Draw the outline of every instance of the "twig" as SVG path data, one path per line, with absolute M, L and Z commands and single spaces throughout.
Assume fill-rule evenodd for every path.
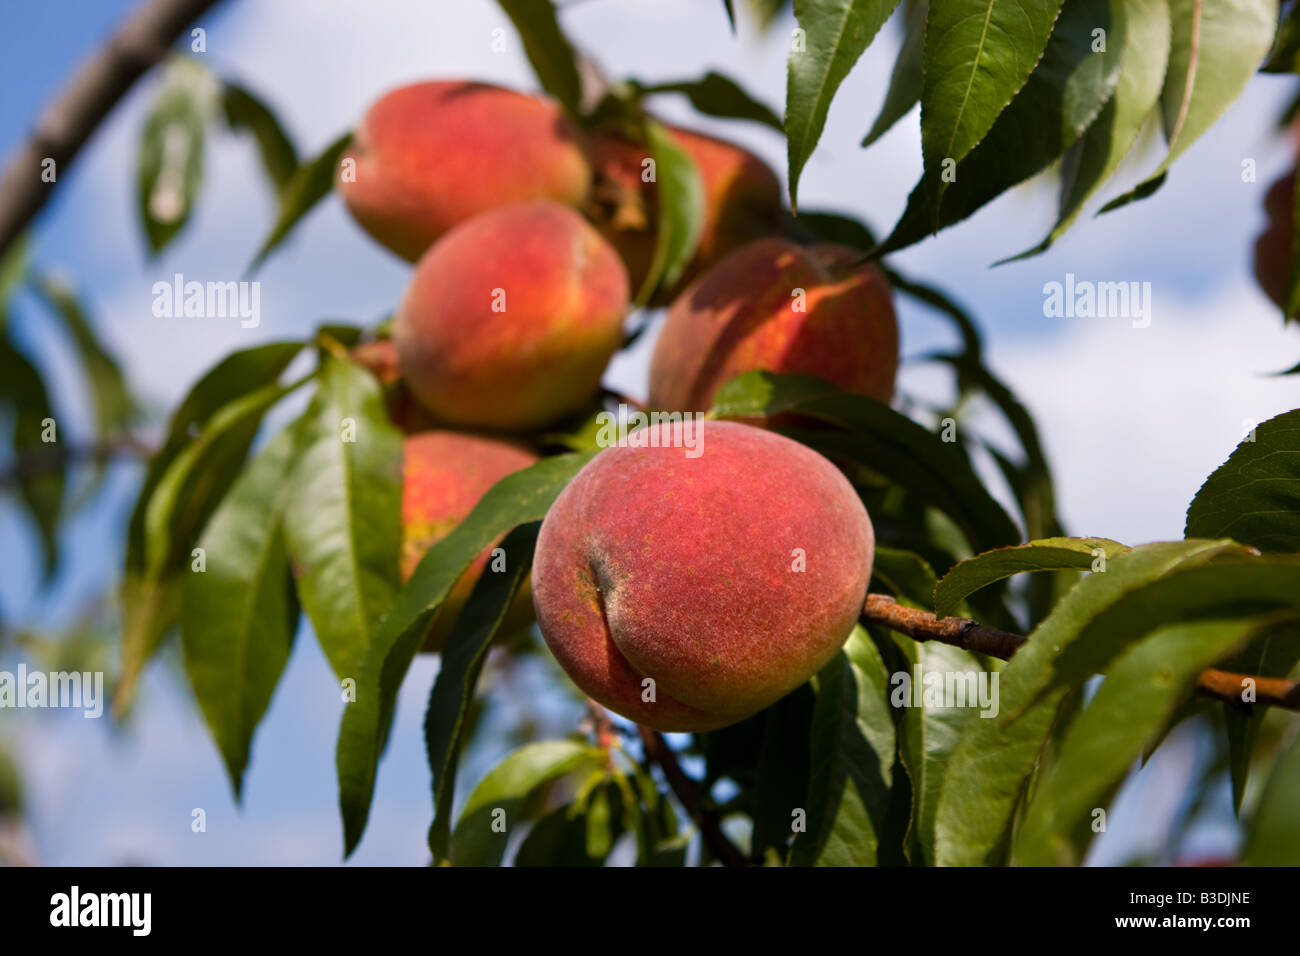
M 951 617 L 937 618 L 934 614 L 899 604 L 892 597 L 869 593 L 862 615 L 863 620 L 887 627 L 920 641 L 931 640 L 1007 660 L 1028 640 L 1023 636 L 988 627 L 971 620 Z M 1252 680 L 1255 686 L 1255 703 L 1300 711 L 1300 682 L 1285 679 L 1240 674 L 1209 668 L 1199 675 L 1196 687 L 1198 693 L 1241 707 L 1246 705 L 1241 698 L 1245 680 Z
M 50 105 L 39 116 L 28 140 L 11 155 L 0 178 L 0 255 L 14 242 L 47 201 L 55 183 L 63 180 L 68 166 L 88 139 L 140 76 L 165 57 L 170 46 L 185 28 L 219 0 L 147 0 L 132 12 L 107 44 L 82 65 Z M 42 180 L 45 160 L 54 160 L 56 177 L 54 183 Z
M 127 434 L 110 437 L 88 444 L 72 444 L 55 442 L 23 450 L 9 467 L 0 473 L 0 490 L 9 488 L 28 478 L 60 470 L 71 464 L 80 462 L 103 463 L 116 458 L 133 458 L 146 459 L 153 455 L 154 449 L 134 435 Z
M 638 725 L 638 732 L 647 758 L 658 763 L 678 800 L 698 825 L 703 836 L 713 852 L 724 865 L 730 867 L 744 867 L 748 865 L 744 856 L 722 831 L 717 814 L 701 807 L 696 784 L 682 769 L 674 753 L 660 733 Z

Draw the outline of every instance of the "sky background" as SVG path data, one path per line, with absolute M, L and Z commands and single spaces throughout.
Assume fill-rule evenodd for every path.
M 1176 164 L 1166 186 L 1151 199 L 1095 220 L 1086 217 L 1044 256 L 995 268 L 990 263 L 1034 245 L 1053 224 L 1054 181 L 1043 177 L 989 205 L 971 220 L 892 258 L 897 269 L 941 287 L 976 314 L 986 337 L 987 360 L 1034 412 L 1056 473 L 1061 514 L 1071 532 L 1135 543 L 1181 537 L 1186 504 L 1252 424 L 1299 405 L 1300 379 L 1267 376 L 1300 360 L 1300 333 L 1286 329 L 1251 277 L 1250 257 L 1266 187 L 1292 163 L 1289 144 L 1272 127 L 1292 88 L 1287 78 L 1256 77 L 1228 114 Z M 255 744 L 241 813 L 233 803 L 221 764 L 172 657 L 152 667 L 130 727 L 59 712 L 2 716 L 0 735 L 17 739 L 28 789 L 36 855 L 46 863 L 334 864 L 341 858 L 333 748 L 342 704 L 325 659 L 305 628 Z M 135 210 L 135 154 L 144 116 L 158 89 L 156 73 L 134 87 L 61 180 L 33 235 L 33 262 L 72 278 L 137 392 L 160 414 L 172 409 L 197 376 L 226 353 L 265 340 L 300 337 L 330 318 L 367 324 L 393 309 L 411 269 L 353 226 L 336 197 L 322 203 L 260 271 L 262 322 L 244 330 L 236 319 L 159 319 L 151 316 L 151 285 L 178 272 L 198 281 L 239 279 L 273 219 L 274 203 L 250 140 L 211 129 L 203 190 L 188 229 L 156 260 L 150 260 Z M 366 3 L 229 0 L 205 18 L 208 68 L 255 91 L 274 108 L 304 157 L 314 154 L 354 124 L 370 102 L 392 87 L 421 79 L 471 77 L 529 90 L 536 86 L 507 18 L 489 0 L 370 0 Z M 611 75 L 666 82 L 721 71 L 781 112 L 790 21 L 762 36 L 748 19 L 733 38 L 719 3 L 705 0 L 583 0 L 566 5 L 562 25 Z M 857 215 L 882 232 L 896 219 L 921 168 L 916 111 L 867 151 L 857 146 L 884 94 L 900 36 L 897 19 L 888 25 L 844 84 L 801 183 L 801 207 Z M 39 588 L 31 530 L 7 504 L 0 502 L 0 611 L 6 620 L 58 627 L 117 580 L 123 531 L 140 474 L 134 465 L 113 467 L 107 489 L 64 530 L 65 566 L 51 588 Z M 0 47 L 0 155 L 17 147 L 40 107 L 131 6 L 120 0 L 10 1 Z M 431 809 L 421 723 L 437 662 L 421 657 L 406 679 L 367 834 L 353 860 L 365 864 L 423 864 Z M 1121 799 L 1093 859 L 1113 862 L 1159 838 L 1204 743 L 1188 733 L 1173 739 Z M 1148 329 L 1121 319 L 1045 319 L 1042 287 L 1069 274 L 1087 280 L 1151 282 L 1154 312 Z M 75 359 L 27 297 L 13 308 L 20 338 L 40 358 L 75 429 Z M 784 140 L 764 127 L 699 118 L 680 97 L 654 102 L 662 117 L 743 142 L 785 176 Z M 903 300 L 899 302 L 905 360 L 956 341 L 947 322 Z M 649 338 L 611 367 L 607 384 L 632 395 L 644 395 Z M 1094 202 L 1087 215 L 1158 163 L 1162 143 L 1151 140 Z M 905 363 L 901 386 L 941 400 L 944 377 L 920 363 Z M 510 724 L 510 699 L 527 699 L 545 676 L 540 663 L 517 674 L 498 727 Z M 486 745 L 462 779 L 472 782 L 509 748 L 504 740 Z M 1196 834 L 1206 853 L 1229 846 L 1231 826 Z M 549 716 L 559 735 L 572 725 L 577 710 L 562 700 Z M 206 810 L 207 833 L 190 832 L 192 809 Z M 1245 159 L 1256 161 L 1257 182 L 1242 182 Z M 503 53 L 490 49 L 497 28 L 508 37 Z

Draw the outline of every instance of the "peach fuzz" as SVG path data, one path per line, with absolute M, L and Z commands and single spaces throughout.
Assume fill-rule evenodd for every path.
M 403 580 L 408 580 L 426 551 L 453 531 L 497 481 L 536 462 L 535 455 L 507 442 L 446 431 L 428 431 L 408 436 L 404 441 L 401 569 Z M 491 547 L 478 556 L 451 590 L 436 617 L 422 649 L 426 651 L 440 650 L 475 584 L 489 562 Z M 515 630 L 531 620 L 531 600 L 525 585 L 510 608 L 503 630 Z
M 393 334 L 400 370 L 408 388 L 437 420 L 459 427 L 519 432 L 547 425 L 578 411 L 597 393 L 605 366 L 622 342 L 622 324 L 629 297 L 627 274 L 615 251 L 575 211 L 555 203 L 535 202 L 491 210 L 465 222 L 439 241 L 419 262 L 396 316 Z
M 750 243 L 705 273 L 675 300 L 653 351 L 650 372 L 650 406 L 675 411 L 707 411 L 716 392 L 729 379 L 751 370 L 818 375 L 843 389 L 889 402 L 898 365 L 898 328 L 890 289 L 881 271 L 873 264 L 853 265 L 860 254 L 848 247 L 826 244 L 804 247 L 775 237 Z
M 861 611 L 871 572 L 874 538 L 870 520 L 851 484 L 831 462 L 802 444 L 765 430 L 731 422 L 702 422 L 702 454 L 692 459 L 683 452 L 680 423 L 648 426 L 647 442 L 677 447 L 612 446 L 595 457 L 560 494 L 541 526 L 532 573 L 534 606 L 541 631 L 558 662 L 581 690 L 603 705 L 637 723 L 663 731 L 704 731 L 729 725 L 762 710 L 807 680 L 830 660 L 847 639 Z M 646 678 L 653 681 L 654 701 L 647 701 Z
M 412 262 L 446 231 L 480 212 L 504 204 L 547 198 L 574 206 L 582 202 L 590 186 L 590 169 L 580 149 L 576 132 L 555 103 L 485 83 L 450 81 L 416 83 L 391 91 L 374 103 L 365 115 L 341 164 L 338 187 L 352 216 L 376 240 Z M 348 177 L 349 159 L 355 161 L 354 177 Z

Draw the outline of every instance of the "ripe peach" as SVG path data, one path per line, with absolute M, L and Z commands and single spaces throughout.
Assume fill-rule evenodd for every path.
M 1265 208 L 1268 218 L 1266 229 L 1256 240 L 1254 262 L 1255 275 L 1260 286 L 1274 303 L 1285 310 L 1291 270 L 1292 246 L 1294 233 L 1293 216 L 1295 172 L 1294 168 L 1271 186 L 1265 196 Z
M 697 165 L 704 189 L 704 221 L 696 255 L 674 287 L 655 297 L 655 303 L 670 301 L 674 289 L 680 289 L 710 265 L 747 242 L 779 231 L 783 213 L 781 184 L 773 171 L 760 159 L 737 145 L 692 131 L 673 127 L 669 134 Z M 626 261 L 635 289 L 640 287 L 653 263 L 657 228 L 657 185 L 642 181 L 643 163 L 649 156 L 649 148 L 613 133 L 601 133 L 591 138 L 588 147 L 595 175 L 592 193 L 593 219 Z
M 662 731 L 702 731 L 732 724 L 765 708 L 807 680 L 834 656 L 851 632 L 865 601 L 874 551 L 873 525 L 852 486 L 832 463 L 804 445 L 766 430 L 731 422 L 705 421 L 697 426 L 657 423 L 630 435 L 627 444 L 606 449 L 585 466 L 559 496 L 541 526 L 532 573 L 534 604 L 541 631 L 561 666 L 587 695 L 631 720 Z M 690 458 L 683 446 L 684 427 L 698 427 L 699 455 Z
M 451 533 L 498 480 L 537 461 L 530 452 L 505 442 L 447 431 L 426 431 L 406 437 L 404 444 L 401 572 L 404 580 L 408 580 L 426 551 Z M 423 648 L 426 652 L 440 650 L 475 584 L 490 560 L 491 546 L 479 555 L 452 589 L 438 613 Z M 531 618 L 531 600 L 526 586 L 520 591 L 507 614 L 502 633 L 523 627 Z
M 622 341 L 622 322 L 629 298 L 627 274 L 615 251 L 575 211 L 555 203 L 537 202 L 493 209 L 457 226 L 421 259 L 396 316 L 393 335 L 402 374 L 413 394 L 438 420 L 459 426 L 501 430 L 524 430 L 546 425 L 581 409 L 597 391 L 604 368 Z
M 733 377 L 751 369 L 819 375 L 841 388 L 889 402 L 898 364 L 898 330 L 890 289 L 880 270 L 873 265 L 853 266 L 859 254 L 848 247 L 824 244 L 804 247 L 776 238 L 751 242 L 709 270 L 674 301 L 653 353 L 650 372 L 650 405 L 677 411 L 706 411 L 719 387 Z
M 546 198 L 576 206 L 587 196 L 591 171 L 580 149 L 576 132 L 556 104 L 482 82 L 421 82 L 390 91 L 369 107 L 344 158 L 355 160 L 355 177 L 348 177 L 348 165 L 341 165 L 338 185 L 347 206 L 360 225 L 378 241 L 413 262 L 444 232 L 479 212 L 503 204 Z

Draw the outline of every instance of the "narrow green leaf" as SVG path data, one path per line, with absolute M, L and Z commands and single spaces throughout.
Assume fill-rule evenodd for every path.
M 768 850 L 774 850 L 780 859 L 786 858 L 797 810 L 805 807 L 810 779 L 809 744 L 811 740 L 815 696 L 806 683 L 763 712 L 763 735 L 757 768 L 756 805 L 753 812 L 754 827 L 751 842 L 751 856 L 764 860 Z
M 355 678 L 369 639 L 399 590 L 402 437 L 386 416 L 381 388 L 370 373 L 348 360 L 327 357 L 316 396 L 308 410 L 302 448 L 289 478 L 290 492 L 284 516 L 285 540 L 297 577 L 300 598 L 324 652 L 339 679 Z
M 250 132 L 256 142 L 263 166 L 277 194 L 283 191 L 298 167 L 298 157 L 294 146 L 275 115 L 260 99 L 247 89 L 237 84 L 225 82 L 222 87 L 222 105 L 228 126 L 233 130 Z
M 1300 661 L 1300 627 L 1279 627 L 1244 649 L 1235 657 L 1224 664 L 1224 668 L 1232 672 L 1277 677 L 1287 677 Z M 1229 767 L 1233 790 L 1234 812 L 1240 813 L 1253 758 L 1256 736 L 1265 715 L 1263 708 L 1245 708 L 1225 701 L 1223 711 L 1229 747 Z
M 1070 228 L 1088 199 L 1113 173 L 1132 147 L 1148 117 L 1159 99 L 1168 62 L 1171 31 L 1169 0 L 1111 0 L 1112 21 L 1122 25 L 1124 41 L 1119 78 L 1114 93 L 1097 118 L 1065 155 L 1063 166 L 1058 220 L 1051 231 L 1037 246 L 1011 259 L 1018 259 L 1042 253 Z
M 1078 638 L 1085 625 L 1121 600 L 1183 564 L 1205 559 L 1230 547 L 1220 542 L 1190 541 L 1146 545 L 1121 554 L 1109 563 L 1108 572 L 1086 576 L 1068 592 L 999 674 L 999 716 L 970 721 L 954 749 L 942 781 L 935 816 L 936 863 L 940 865 L 994 865 L 1004 862 L 1012 820 L 1070 688 L 1045 691 L 1051 684 L 1062 648 Z
M 951 516 L 977 551 L 1019 541 L 1019 531 L 975 476 L 968 459 L 955 443 L 947 442 L 882 403 L 854 394 L 839 391 L 827 383 L 812 376 L 749 372 L 730 380 L 717 394 L 711 416 L 715 418 L 759 418 L 791 413 L 837 427 L 819 430 L 784 429 L 788 434 L 834 458 L 849 458 L 903 486 L 920 499 Z
M 1262 423 L 1240 444 L 1223 465 L 1210 475 L 1194 497 L 1188 509 L 1185 533 L 1187 537 L 1228 537 L 1267 551 L 1300 552 L 1300 410 L 1293 410 Z
M 1063 0 L 1025 0 L 1015 3 L 1000 3 L 995 0 L 947 0 L 929 5 L 926 24 L 921 97 L 921 122 L 925 196 L 929 197 L 930 220 L 937 223 L 941 199 L 948 184 L 943 181 L 945 162 L 960 163 L 993 127 L 995 121 L 1020 90 L 1041 58 Z M 1051 128 L 1039 128 L 1039 135 L 1057 135 Z
M 206 558 L 202 572 L 192 567 L 186 579 L 181 630 L 186 673 L 228 771 L 234 792 L 238 800 L 253 736 L 287 662 L 300 616 L 280 526 L 298 434 L 297 428 L 287 428 L 269 442 L 246 467 L 214 513 L 198 543 Z
M 1153 194 L 1160 187 L 1174 161 L 1220 117 L 1240 94 L 1271 46 L 1277 24 L 1277 0 L 1169 0 L 1172 33 L 1168 66 L 1161 95 L 1161 112 L 1168 148 L 1166 157 L 1151 176 L 1127 193 L 1107 203 L 1100 212 L 1108 212 Z
M 1275 621 L 1271 618 L 1208 619 L 1162 626 L 1124 651 L 1107 670 L 1103 683 L 1068 730 L 1052 764 L 1039 783 L 1017 835 L 1014 854 L 1017 865 L 1078 865 L 1086 848 L 1070 838 L 1077 831 L 1091 836 L 1092 814 L 1103 806 L 1148 745 L 1156 741 L 1181 703 L 1191 695 L 1199 672 L 1223 659 Z
M 637 304 L 646 304 L 657 289 L 672 287 L 693 257 L 703 229 L 704 195 L 702 180 L 693 160 L 675 141 L 663 125 L 648 118 L 645 122 L 647 142 L 654 161 L 658 201 L 658 230 L 653 261 L 636 299 Z
M 504 572 L 487 571 L 476 584 L 456 622 L 445 646 L 438 675 L 431 692 L 424 725 L 427 755 L 433 776 L 434 820 L 429 833 L 429 843 L 435 862 L 442 862 L 448 857 L 451 832 L 451 815 L 457 763 L 464 741 L 467 715 L 474 698 L 477 682 L 491 644 L 504 621 L 509 607 L 530 569 L 539 525 L 535 522 L 515 528 L 503 542 Z
M 7 249 L 0 251 L 0 334 L 4 331 L 6 320 L 5 310 L 13 293 L 18 289 L 28 273 L 30 245 L 27 233 L 23 233 L 12 242 Z
M 791 866 L 875 866 L 892 779 L 896 733 L 886 694 L 889 676 L 884 660 L 862 627 L 858 624 L 845 647 L 817 676 L 812 731 L 811 780 L 807 798 L 807 830 L 797 834 L 791 851 Z
M 922 84 L 925 23 L 928 13 L 928 0 L 917 0 L 907 12 L 904 37 L 880 111 L 861 144 L 864 148 L 870 146 L 889 130 L 919 102 Z
M 797 209 L 797 193 L 800 176 L 823 131 L 831 102 L 840 85 L 898 4 L 898 0 L 795 0 L 794 11 L 802 34 L 796 35 L 788 60 L 785 128 L 788 140 L 789 182 L 792 208 Z
M 128 561 L 123 599 L 123 672 L 114 706 L 121 712 L 130 700 L 138 676 L 180 614 L 182 577 L 202 529 L 238 474 L 263 419 L 273 405 L 304 383 L 305 379 L 285 387 L 275 383 L 255 388 L 219 407 L 197 429 L 192 441 L 178 448 L 136 507 L 140 516 L 139 554 L 128 542 Z M 189 414 L 184 404 L 172 425 Z M 169 453 L 166 445 L 160 458 Z
M 900 729 L 900 759 L 911 781 L 912 801 L 911 835 L 920 846 L 924 863 L 933 864 L 938 856 L 935 840 L 935 819 L 943 777 L 950 757 L 967 724 L 973 719 L 979 719 L 979 709 L 973 706 L 949 707 L 927 703 L 923 692 L 920 706 L 915 705 L 914 699 L 904 697 L 904 688 L 913 689 L 913 684 L 891 686 L 891 705 L 902 708 L 902 723 Z M 958 648 L 933 642 L 917 642 L 897 634 L 895 640 L 913 669 L 909 677 L 912 682 L 920 678 L 924 692 L 924 674 L 978 674 L 985 669 L 973 654 Z
M 520 36 L 524 51 L 543 89 L 560 102 L 572 116 L 579 114 L 582 89 L 573 49 L 561 31 L 552 0 L 498 0 L 499 5 L 511 20 Z
M 0 409 L 11 414 L 13 450 L 16 458 L 49 454 L 59 446 L 45 442 L 47 423 L 53 423 L 55 418 L 46 387 L 38 369 L 6 340 L 0 338 Z M 43 575 L 47 580 L 55 570 L 58 556 L 57 533 L 63 510 L 65 472 L 61 466 L 18 473 L 18 490 L 37 530 L 43 555 Z
M 1069 148 L 1095 119 L 1113 93 L 1120 74 L 1123 23 L 1111 23 L 1110 0 L 1076 0 L 1063 8 L 1058 25 L 1044 49 L 1041 59 L 1018 94 L 973 147 L 959 156 L 943 153 L 955 163 L 946 182 L 927 160 L 922 180 L 913 189 L 901 219 L 875 254 L 883 254 L 909 245 L 966 218 L 988 202 L 1044 168 Z M 1092 30 L 1106 30 L 1108 37 L 1105 52 L 1095 52 Z M 938 205 L 937 190 L 942 191 L 942 206 Z M 923 133 L 926 118 L 923 105 Z
M 434 614 L 467 566 L 500 535 L 522 524 L 541 520 L 560 491 L 593 455 L 574 454 L 549 457 L 498 482 L 454 531 L 427 552 L 381 622 L 367 649 L 356 678 L 356 699 L 345 709 L 340 728 L 336 756 L 346 853 L 350 854 L 360 840 L 367 820 L 379 758 L 386 738 L 398 690 Z
M 99 436 L 104 439 L 128 423 L 137 411 L 124 376 L 117 362 L 106 350 L 95 333 L 93 324 L 75 293 L 68 285 L 54 277 L 38 273 L 32 276 L 32 287 L 62 321 L 77 350 L 94 405 L 94 412 Z
M 331 192 L 343 154 L 352 139 L 352 133 L 348 132 L 338 138 L 313 159 L 299 166 L 281 190 L 277 218 L 268 236 L 264 241 L 249 267 L 249 272 L 254 271 L 282 242 L 314 206 Z
M 1300 739 L 1296 739 L 1277 761 L 1266 785 L 1247 837 L 1242 863 L 1249 866 L 1296 866 L 1300 861 L 1300 821 L 1297 821 L 1296 808 L 1300 806 Z
M 893 592 L 895 596 L 923 609 L 931 607 L 935 587 L 937 583 L 934 570 L 924 558 L 909 551 L 878 545 L 875 550 L 872 567 L 873 591 L 877 582 Z
M 733 0 L 723 0 L 725 10 L 733 35 L 736 33 L 736 24 Z
M 191 59 L 174 59 L 169 65 L 163 87 L 147 117 L 139 146 L 137 180 L 137 203 L 151 253 L 156 255 L 178 234 L 188 220 L 202 179 L 205 125 L 215 106 L 215 81 L 203 66 Z
M 600 768 L 609 757 L 603 749 L 573 741 L 548 741 L 529 744 L 512 753 L 486 776 L 470 795 L 452 836 L 451 859 L 458 866 L 495 866 L 502 861 L 511 829 L 518 824 L 523 802 L 536 788 L 549 781 L 565 775 Z
M 1023 572 L 1078 569 L 1087 571 L 1095 565 L 1098 550 L 1107 561 L 1128 548 L 1109 539 L 1093 538 L 1060 538 L 1037 539 L 1024 544 L 996 549 L 975 556 L 959 563 L 938 582 L 934 592 L 934 613 L 939 617 L 949 617 L 969 595 L 991 584 Z
M 711 71 L 698 80 L 661 83 L 646 85 L 633 80 L 629 83 L 640 96 L 674 93 L 685 95 L 697 111 L 705 115 L 726 119 L 739 119 L 757 122 L 784 134 L 784 126 L 780 117 L 766 105 L 755 99 L 733 80 L 717 72 Z

